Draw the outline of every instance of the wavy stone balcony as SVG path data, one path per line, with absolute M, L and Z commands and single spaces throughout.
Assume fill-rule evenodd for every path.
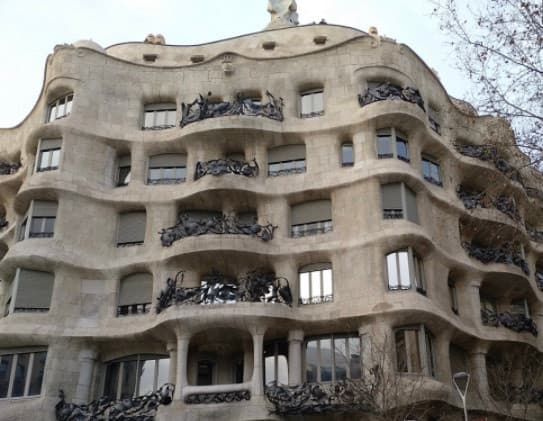
M 408 87 L 404 88 L 385 82 L 377 86 L 368 88 L 363 94 L 358 94 L 358 100 L 361 107 L 362 107 L 375 102 L 389 100 L 400 100 L 418 105 L 421 109 L 425 111 L 424 102 L 420 93 L 416 88 Z
M 502 326 L 519 333 L 522 332 L 529 332 L 534 336 L 538 336 L 538 331 L 537 326 L 534 320 L 522 314 L 515 314 L 508 312 L 502 312 L 498 313 L 489 309 L 481 309 L 481 318 L 483 325 L 497 327 Z

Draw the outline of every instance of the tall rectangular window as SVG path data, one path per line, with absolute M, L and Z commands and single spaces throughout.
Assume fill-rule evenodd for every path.
M 71 113 L 72 108 L 73 96 L 73 92 L 57 99 L 49 104 L 47 118 L 47 122 L 51 122 L 58 119 L 66 117 Z
M 332 267 L 330 263 L 323 263 L 319 264 L 314 264 L 306 266 L 300 269 L 299 276 L 299 286 L 300 296 L 299 300 L 300 304 L 319 304 L 333 301 L 333 290 Z
M 44 371 L 47 354 L 47 350 L 26 350 L 22 352 L 15 352 L 11 351 L 4 353 L 0 348 L 0 399 L 5 398 L 40 396 L 44 377 Z
M 36 172 L 42 172 L 54 170 L 59 168 L 61 149 L 62 143 L 62 139 L 41 139 L 37 156 Z
M 300 94 L 300 100 L 301 118 L 309 118 L 316 117 L 324 115 L 324 102 L 323 89 L 317 89 L 315 90 L 307 91 Z
M 288 342 L 279 341 L 267 344 L 264 346 L 265 382 L 266 385 L 275 383 L 284 384 L 288 384 Z
M 428 155 L 422 155 L 422 173 L 425 180 L 429 182 L 438 186 L 442 186 L 442 181 L 440 171 L 440 166 L 438 162 L 432 157 Z
M 397 370 L 401 372 L 418 373 L 424 374 L 430 376 L 435 376 L 435 365 L 433 347 L 433 335 L 423 326 L 416 326 L 412 327 L 404 327 L 396 329 L 394 333 L 396 356 L 396 364 Z
M 131 176 L 131 159 L 130 155 L 125 155 L 118 158 L 117 166 L 116 181 L 116 186 L 119 187 L 126 186 L 129 184 Z
M 353 144 L 351 143 L 343 143 L 341 146 L 341 160 L 342 166 L 353 166 L 354 164 L 354 157 Z
M 15 287 L 12 295 L 14 312 L 48 312 L 50 307 L 54 284 L 54 273 L 39 271 L 19 268 L 16 273 L 14 284 Z
M 121 213 L 119 217 L 119 225 L 117 239 L 117 247 L 123 247 L 144 244 L 146 224 L 146 211 L 136 211 L 132 212 Z
M 57 202 L 36 200 L 32 202 L 32 215 L 29 233 L 29 238 L 44 238 L 53 237 L 57 211 Z
M 326 233 L 333 230 L 332 212 L 330 200 L 316 200 L 296 205 L 291 208 L 291 236 L 295 238 Z
M 176 123 L 176 103 L 165 103 L 163 104 L 153 104 L 145 105 L 144 110 L 143 130 L 161 130 L 175 127 Z
M 456 314 L 458 314 L 459 310 L 458 309 L 458 303 L 457 292 L 456 283 L 454 280 L 450 279 L 448 281 L 448 285 L 449 295 L 451 306 L 452 311 Z
M 268 176 L 275 176 L 304 173 L 306 170 L 306 154 L 305 145 L 301 144 L 297 144 L 293 145 L 287 145 L 275 147 L 268 150 Z
M 361 378 L 362 374 L 361 359 L 361 344 L 360 337 L 356 335 L 332 335 L 319 338 L 311 339 L 306 342 L 305 352 L 306 372 L 306 381 L 310 383 L 317 382 L 321 382 L 340 381 L 348 379 L 356 380 Z
M 418 208 L 416 194 L 408 186 L 403 183 L 390 183 L 381 186 L 381 192 L 383 212 L 383 219 L 406 219 L 415 223 L 419 223 L 418 214 Z
M 425 294 L 425 280 L 422 259 L 410 248 L 389 253 L 386 257 L 386 270 L 388 282 L 388 287 L 390 290 L 409 289 L 413 287 L 420 293 Z
M 377 140 L 377 153 L 378 159 L 395 158 L 408 162 L 410 161 L 410 157 L 407 136 L 395 128 L 384 128 L 377 130 L 376 134 Z

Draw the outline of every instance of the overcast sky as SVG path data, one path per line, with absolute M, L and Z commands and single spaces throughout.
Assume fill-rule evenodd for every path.
M 163 33 L 168 44 L 198 44 L 261 30 L 268 24 L 267 0 L 139 0 L 0 0 L 0 44 L 2 55 L 0 70 L 0 90 L 2 97 L 0 104 L 0 127 L 11 127 L 19 123 L 30 111 L 38 97 L 42 83 L 45 60 L 56 44 L 71 43 L 81 39 L 91 39 L 105 47 L 119 42 L 142 41 L 148 33 Z M 464 97 L 468 84 L 455 68 L 446 39 L 441 35 L 437 22 L 430 16 L 432 8 L 428 0 L 297 0 L 300 23 L 304 24 L 323 19 L 330 23 L 352 26 L 366 31 L 371 26 L 376 26 L 379 32 L 409 46 L 431 67 L 436 69 L 450 95 Z

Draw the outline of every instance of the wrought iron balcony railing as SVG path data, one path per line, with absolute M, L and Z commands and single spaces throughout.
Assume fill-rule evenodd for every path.
M 238 280 L 229 279 L 223 275 L 215 272 L 206 278 L 199 287 L 183 287 L 184 272 L 180 271 L 174 279 L 168 277 L 166 288 L 162 290 L 157 300 L 156 310 L 158 314 L 173 305 L 184 305 L 188 304 L 199 305 L 230 304 L 241 302 L 279 303 L 288 305 L 292 305 L 292 295 L 288 280 L 268 273 L 260 273 L 255 271 L 247 273 Z
M 283 98 L 276 99 L 268 90 L 267 92 L 268 102 L 264 104 L 259 101 L 255 101 L 250 98 L 245 98 L 239 93 L 232 102 L 226 101 L 216 103 L 208 101 L 211 95 L 210 91 L 207 97 L 200 96 L 191 103 L 182 103 L 182 118 L 180 124 L 183 127 L 189 124 L 206 119 L 225 116 L 241 115 L 252 116 L 260 116 L 279 121 L 283 121 Z
M 359 94 L 358 98 L 360 106 L 363 107 L 374 102 L 388 100 L 400 100 L 412 103 L 418 105 L 421 109 L 425 111 L 424 102 L 418 90 L 411 87 L 402 88 L 387 82 L 385 82 L 377 86 L 368 88 L 364 94 Z
M 291 236 L 294 238 L 304 237 L 309 236 L 327 233 L 333 231 L 333 222 L 330 220 L 324 220 L 326 221 L 321 221 L 304 224 L 291 225 Z
M 212 217 L 208 219 L 198 219 L 186 214 L 182 214 L 179 218 L 175 226 L 163 229 L 159 232 L 162 245 L 165 247 L 169 247 L 176 241 L 187 237 L 204 235 L 209 234 L 226 234 L 245 235 L 259 238 L 263 241 L 268 241 L 273 239 L 274 232 L 277 227 L 270 223 L 266 225 L 261 225 L 256 222 L 252 224 L 242 222 L 235 217 L 224 215 Z
M 461 185 L 457 189 L 457 196 L 463 203 L 465 208 L 469 210 L 474 209 L 478 207 L 483 208 L 489 208 L 494 207 L 515 221 L 520 221 L 521 219 L 518 208 L 514 199 L 506 196 L 500 196 L 495 199 L 491 198 L 490 195 L 485 192 L 480 192 L 468 189 Z
M 226 159 L 217 159 L 204 162 L 198 162 L 196 166 L 195 175 L 195 181 L 207 175 L 219 176 L 229 174 L 242 175 L 246 177 L 256 177 L 259 172 L 259 167 L 255 159 L 249 162 L 240 160 Z
M 498 313 L 495 311 L 484 307 L 481 311 L 481 318 L 483 325 L 497 327 L 502 326 L 507 328 L 516 332 L 528 332 L 535 336 L 538 336 L 538 330 L 535 321 L 523 314 L 518 314 L 507 312 Z
M 299 298 L 299 302 L 301 305 L 318 304 L 333 302 L 333 295 L 323 295 L 323 296 L 301 297 Z
M 511 244 L 505 244 L 500 248 L 483 247 L 473 243 L 463 242 L 462 244 L 463 248 L 467 251 L 469 256 L 478 260 L 485 264 L 492 263 L 499 263 L 512 264 L 518 266 L 527 276 L 530 273 L 528 264 L 517 247 L 516 247 Z
M 403 209 L 384 209 L 383 212 L 383 218 L 386 219 L 403 219 L 404 215 Z
M 138 315 L 150 313 L 149 312 L 151 308 L 151 303 L 137 303 L 139 304 L 122 305 L 117 307 L 117 317 L 121 316 Z
M 17 173 L 17 172 L 21 166 L 21 164 L 19 163 L 14 163 L 2 161 L 0 161 L 0 175 L 9 175 Z
M 526 230 L 528 234 L 533 241 L 543 243 L 543 231 L 539 230 L 536 230 L 536 229 L 529 226 L 526 226 Z
M 214 392 L 198 393 L 194 393 L 187 395 L 184 399 L 185 404 L 213 404 L 224 403 L 239 402 L 251 399 L 251 394 L 250 390 L 235 390 L 237 391 L 223 392 Z

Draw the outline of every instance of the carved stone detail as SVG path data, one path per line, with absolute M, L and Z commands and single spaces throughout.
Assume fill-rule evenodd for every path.
M 242 390 L 238 391 L 228 392 L 204 393 L 196 393 L 185 396 L 184 402 L 187 404 L 212 404 L 221 403 L 240 402 L 244 400 L 250 400 L 251 396 L 251 392 L 248 390 Z
M 217 159 L 204 162 L 198 162 L 196 166 L 195 175 L 195 180 L 199 179 L 206 175 L 221 176 L 219 175 L 230 174 L 242 175 L 248 177 L 256 177 L 259 172 L 259 167 L 255 159 L 249 162 L 245 161 L 228 159 Z
M 296 0 L 268 0 L 268 7 L 267 9 L 271 16 L 271 21 L 265 29 L 275 29 L 287 27 L 296 26 L 299 24 L 298 17 Z
M 229 234 L 244 235 L 256 237 L 266 242 L 273 239 L 274 232 L 277 227 L 270 223 L 266 225 L 261 225 L 257 223 L 249 224 L 240 222 L 237 217 L 222 215 L 203 220 L 193 218 L 187 214 L 183 214 L 179 218 L 176 224 L 172 227 L 163 229 L 159 232 L 162 245 L 165 247 L 171 246 L 175 241 L 192 236 L 198 236 L 208 234 Z
M 537 336 L 538 332 L 537 326 L 533 319 L 527 317 L 523 314 L 513 314 L 509 312 L 504 312 L 498 313 L 490 309 L 481 309 L 481 317 L 483 325 L 499 327 L 500 325 L 516 332 L 530 332 L 532 335 Z
M 292 305 L 292 295 L 288 280 L 270 273 L 262 273 L 254 271 L 247 273 L 238 280 L 232 280 L 217 272 L 212 273 L 199 287 L 183 287 L 184 272 L 180 270 L 174 279 L 168 277 L 166 288 L 160 292 L 156 308 L 157 314 L 173 305 L 184 305 L 188 304 L 205 305 L 245 302 L 279 303 Z
M 180 124 L 183 127 L 191 123 L 205 119 L 226 116 L 238 115 L 255 116 L 260 116 L 283 122 L 283 115 L 282 111 L 283 105 L 283 98 L 277 99 L 267 90 L 268 103 L 255 102 L 250 98 L 245 98 L 239 93 L 233 102 L 227 101 L 212 103 L 208 99 L 211 95 L 211 91 L 206 98 L 201 95 L 190 104 L 182 103 L 182 118 Z
M 508 243 L 504 244 L 501 248 L 494 248 L 484 247 L 471 243 L 463 242 L 462 245 L 467 252 L 469 256 L 478 260 L 485 264 L 492 263 L 498 263 L 513 264 L 519 267 L 527 276 L 530 273 L 528 264 L 527 263 L 522 256 L 518 248 L 512 244 Z
M 375 87 L 368 88 L 364 94 L 359 94 L 358 98 L 360 106 L 363 107 L 374 102 L 386 100 L 401 100 L 416 104 L 423 110 L 425 110 L 424 103 L 419 91 L 417 89 L 410 87 L 401 88 L 401 87 L 385 82 Z
M 88 404 L 78 405 L 66 402 L 64 392 L 61 390 L 59 394 L 60 401 L 55 406 L 56 421 L 105 421 L 112 420 L 135 421 L 154 421 L 156 413 L 160 405 L 168 405 L 172 402 L 175 386 L 169 383 L 162 386 L 156 392 L 143 396 L 132 398 L 126 398 L 120 401 L 111 400 L 105 396 Z

